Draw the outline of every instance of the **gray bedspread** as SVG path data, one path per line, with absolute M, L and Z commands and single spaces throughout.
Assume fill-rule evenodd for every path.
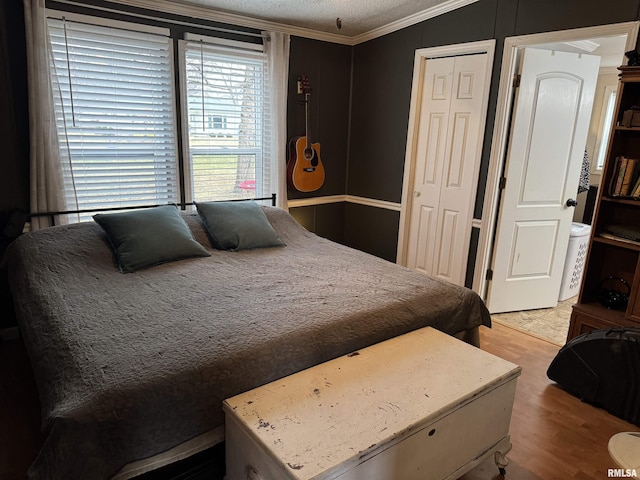
M 267 216 L 286 246 L 239 252 L 213 251 L 196 214 L 184 214 L 198 241 L 211 250 L 212 257 L 188 259 L 129 274 L 119 274 L 103 231 L 93 222 L 56 227 L 23 235 L 11 245 L 8 255 L 10 282 L 21 328 L 40 394 L 44 444 L 30 471 L 31 478 L 78 479 L 108 478 L 129 462 L 157 454 L 224 423 L 221 401 L 228 397 L 327 360 L 427 325 L 452 334 L 491 322 L 481 299 L 472 291 L 452 285 L 315 236 L 302 228 L 283 210 L 265 206 Z

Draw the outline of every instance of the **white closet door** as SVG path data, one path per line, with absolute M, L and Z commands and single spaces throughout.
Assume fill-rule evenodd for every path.
M 422 86 L 422 93 L 416 117 L 418 131 L 414 158 L 415 172 L 412 189 L 412 203 L 409 216 L 407 266 L 459 285 L 464 285 L 472 221 L 483 135 L 485 96 L 485 83 L 488 58 L 487 53 L 427 60 Z

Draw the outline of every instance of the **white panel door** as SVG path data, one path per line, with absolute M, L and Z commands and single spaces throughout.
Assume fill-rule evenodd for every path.
M 557 304 L 574 209 L 566 203 L 576 197 L 580 170 L 586 142 L 600 60 L 597 56 L 531 49 L 524 49 L 521 61 L 521 78 L 514 109 L 511 138 L 505 169 L 506 185 L 502 196 L 493 257 L 493 277 L 486 302 L 492 313 L 550 307 Z
M 485 93 L 485 84 L 488 54 L 471 55 L 427 60 L 422 87 L 422 95 L 417 114 L 417 136 L 415 156 L 415 167 L 409 223 L 407 262 L 409 267 L 460 285 L 464 285 L 477 180 L 477 175 L 482 141 L 483 109 L 486 102 Z

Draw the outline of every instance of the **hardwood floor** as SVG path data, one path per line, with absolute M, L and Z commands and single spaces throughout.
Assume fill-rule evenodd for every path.
M 607 479 L 607 469 L 617 468 L 610 458 L 607 449 L 608 440 L 613 434 L 623 431 L 638 430 L 638 427 L 613 416 L 601 409 L 591 406 L 568 394 L 547 378 L 546 370 L 560 348 L 550 343 L 530 336 L 503 325 L 495 324 L 492 329 L 483 329 L 481 333 L 482 349 L 523 367 L 518 383 L 510 430 L 513 448 L 509 455 L 510 462 L 506 477 L 520 480 L 589 479 Z M 500 479 L 493 461 L 488 461 L 461 478 L 465 480 Z
M 516 397 L 510 430 L 513 444 L 506 479 L 523 480 L 606 479 L 608 468 L 616 468 L 606 451 L 609 437 L 620 431 L 639 430 L 635 426 L 610 415 L 603 410 L 591 406 L 564 392 L 546 377 L 546 369 L 560 347 L 497 323 L 492 329 L 482 328 L 481 339 L 483 349 L 522 367 L 522 374 L 518 381 Z M 24 350 L 20 341 L 0 343 L 0 480 L 25 479 L 25 472 L 37 453 L 39 413 L 36 390 Z M 465 480 L 501 480 L 493 460 L 489 459 L 461 478 Z M 159 474 L 153 475 L 152 479 L 173 478 L 173 473 L 165 476 Z M 216 475 L 212 475 L 213 480 L 222 480 Z

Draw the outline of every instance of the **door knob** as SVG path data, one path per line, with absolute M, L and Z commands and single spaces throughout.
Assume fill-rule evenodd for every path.
M 414 196 L 417 197 L 421 196 L 421 192 L 419 191 L 414 191 Z
M 564 204 L 568 207 L 576 207 L 578 203 L 575 199 L 569 198 L 566 202 L 566 204 Z

